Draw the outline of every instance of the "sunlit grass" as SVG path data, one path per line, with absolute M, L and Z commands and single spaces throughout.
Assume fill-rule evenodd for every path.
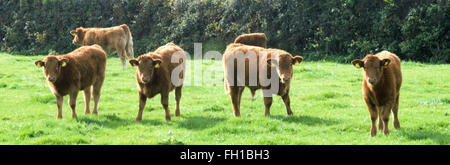
M 273 144 L 277 145 L 290 144 L 450 144 L 449 124 L 450 114 L 450 65 L 434 65 L 411 62 L 402 62 L 403 84 L 401 91 L 399 117 L 402 129 L 395 130 L 390 122 L 391 135 L 385 137 L 380 131 L 375 138 L 369 138 L 370 122 L 369 115 L 362 99 L 361 85 L 362 73 L 351 65 L 329 62 L 311 62 L 307 59 L 301 64 L 296 66 L 291 89 L 291 106 L 295 116 L 287 116 L 281 97 L 275 96 L 269 117 L 264 116 L 264 107 L 262 95 L 259 90 L 255 99 L 251 100 L 250 92 L 246 89 L 243 94 L 240 119 L 234 117 L 229 96 L 224 93 L 221 62 L 203 62 L 203 73 L 207 74 L 206 70 L 215 70 L 216 74 L 208 74 L 219 77 L 212 83 L 206 83 L 201 86 L 184 86 L 181 102 L 181 117 L 172 117 L 172 122 L 165 121 L 159 95 L 147 101 L 147 105 L 141 122 L 135 122 L 138 108 L 138 98 L 134 67 L 123 71 L 118 58 L 108 58 L 107 73 L 100 100 L 99 115 L 84 115 L 84 101 L 81 91 L 77 100 L 78 119 L 72 119 L 66 96 L 63 107 L 63 120 L 57 120 L 55 98 L 48 88 L 41 69 L 34 66 L 34 61 L 45 57 L 43 56 L 14 56 L 7 54 L 0 54 L 0 64 L 2 68 L 0 72 L 0 144 Z M 170 95 L 169 106 L 173 116 L 175 103 L 173 91 Z M 189 78 L 198 80 L 198 76 Z

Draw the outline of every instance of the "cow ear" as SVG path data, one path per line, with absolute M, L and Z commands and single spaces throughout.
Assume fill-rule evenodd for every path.
M 77 35 L 81 35 L 81 34 L 83 31 L 83 27 L 80 27 L 76 29 L 76 31 Z
M 303 57 L 301 56 L 296 56 L 292 58 L 292 64 L 299 64 L 303 61 Z
M 381 64 L 381 66 L 386 68 L 390 63 L 390 59 L 385 59 L 381 60 L 380 66 Z
M 74 30 L 71 30 L 70 33 L 72 36 L 76 36 L 77 34 L 78 33 Z
M 35 60 L 35 65 L 38 67 L 42 67 L 46 64 L 41 60 L 37 60 L 36 62 Z
M 66 58 L 62 58 L 64 59 L 59 60 L 59 62 L 61 66 L 62 67 L 66 67 L 69 61 L 70 60 Z
M 139 62 L 135 59 L 130 59 L 129 62 L 131 66 L 138 66 L 139 64 Z
M 356 59 L 351 62 L 355 67 L 359 69 L 359 68 L 364 67 L 364 62 L 362 60 Z
M 163 62 L 159 59 L 153 59 L 153 66 L 154 64 L 155 68 L 159 68 L 160 67 L 160 63 Z

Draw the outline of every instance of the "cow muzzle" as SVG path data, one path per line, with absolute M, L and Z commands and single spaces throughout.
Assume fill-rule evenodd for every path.
M 369 78 L 368 77 L 367 82 L 373 85 L 376 83 L 376 79 L 374 78 Z
M 56 83 L 56 77 L 48 77 L 47 80 L 54 83 L 55 81 Z
M 146 84 L 150 82 L 150 79 L 148 78 L 143 78 L 141 79 L 144 85 L 145 84 Z
M 290 81 L 291 79 L 291 77 L 286 76 L 282 75 L 280 78 L 282 83 L 286 83 Z

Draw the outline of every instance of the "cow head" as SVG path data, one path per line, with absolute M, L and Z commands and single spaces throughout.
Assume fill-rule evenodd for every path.
M 85 32 L 83 28 L 84 27 L 78 27 L 80 28 L 76 28 L 75 30 L 70 31 L 70 33 L 73 37 L 74 36 L 73 42 L 76 46 L 77 45 L 81 46 L 82 44 L 82 42 L 84 38 Z
M 146 55 L 142 55 L 137 58 L 138 59 L 133 59 L 129 60 L 129 63 L 133 66 L 137 66 L 138 72 L 138 81 L 139 79 L 141 83 L 146 84 L 152 81 L 153 75 L 155 70 L 160 67 L 161 59 L 155 54 L 150 54 Z
M 35 65 L 38 67 L 43 67 L 44 69 L 44 74 L 46 77 L 46 78 L 48 81 L 53 83 L 57 81 L 60 76 L 61 68 L 66 67 L 69 61 L 69 59 L 65 58 L 59 58 L 56 56 L 48 56 L 43 60 L 39 60 L 35 61 Z
M 368 84 L 375 85 L 378 83 L 381 78 L 383 74 L 384 68 L 388 68 L 387 67 L 390 63 L 390 59 L 379 59 L 377 56 L 369 54 L 363 59 L 361 61 L 360 59 L 356 59 L 351 62 L 357 69 L 361 68 L 365 69 L 363 70 L 366 80 Z
M 303 61 L 303 57 L 299 56 L 292 57 L 292 55 L 284 53 L 274 56 L 276 57 L 268 58 L 267 61 L 268 65 L 274 69 L 276 69 L 277 72 L 280 77 L 281 83 L 287 83 L 292 79 L 293 73 L 293 65 L 298 64 L 299 64 Z

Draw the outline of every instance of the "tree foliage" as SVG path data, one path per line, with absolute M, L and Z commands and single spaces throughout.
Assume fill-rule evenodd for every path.
M 220 44 L 232 42 L 235 37 L 243 33 L 258 32 L 266 33 L 268 40 L 268 47 L 284 49 L 296 55 L 301 55 L 314 59 L 334 58 L 344 61 L 362 57 L 366 54 L 386 50 L 396 53 L 403 59 L 440 63 L 449 63 L 450 47 L 449 49 L 450 7 L 447 0 L 276 0 L 118 0 L 19 0 L 2 0 L 0 4 L 0 45 L 1 51 L 13 52 L 25 54 L 45 54 L 51 51 L 65 53 L 77 48 L 72 43 L 72 37 L 68 32 L 80 26 L 87 27 L 106 27 L 126 24 L 130 26 L 133 35 L 135 53 L 141 54 L 152 50 L 168 42 L 175 42 L 189 52 L 193 53 L 193 42 L 221 41 Z

